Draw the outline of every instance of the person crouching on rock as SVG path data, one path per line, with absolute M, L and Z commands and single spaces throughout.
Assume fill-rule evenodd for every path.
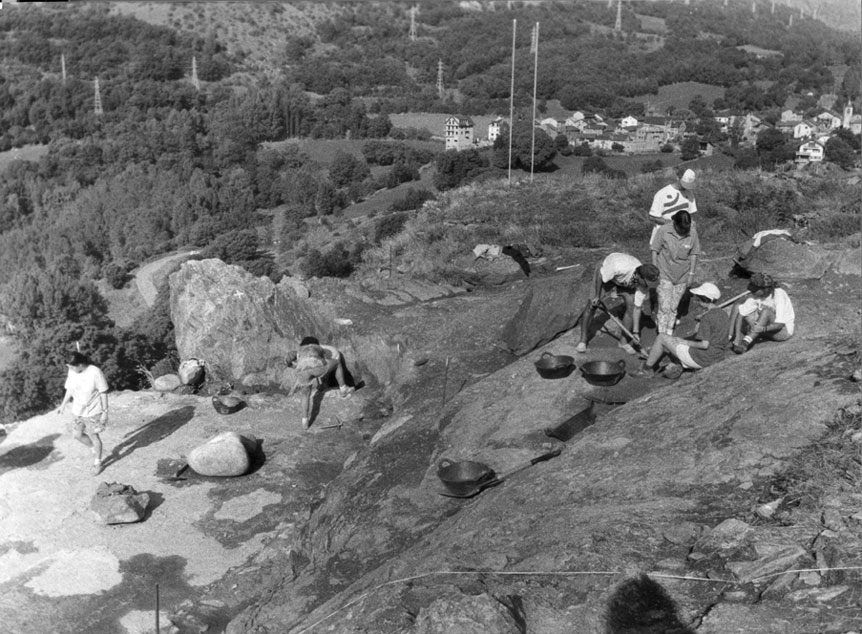
M 643 264 L 636 258 L 626 253 L 611 253 L 596 267 L 594 277 L 594 289 L 591 299 L 580 316 L 581 328 L 581 338 L 576 348 L 577 352 L 582 353 L 586 352 L 589 334 L 595 312 L 604 297 L 616 297 L 621 294 L 625 302 L 625 313 L 622 320 L 623 324 L 635 337 L 635 342 L 639 344 L 640 322 L 643 303 L 649 293 L 649 289 L 657 287 L 659 276 L 659 269 L 652 264 Z M 636 354 L 634 349 L 629 343 L 621 342 L 620 347 L 630 354 Z
M 729 342 L 726 334 L 729 326 L 728 315 L 716 303 L 721 297 L 720 291 L 714 283 L 706 282 L 695 288 L 689 290 L 700 313 L 695 340 L 685 339 L 663 333 L 659 333 L 646 359 L 635 374 L 641 376 L 654 374 L 661 359 L 666 354 L 677 361 L 666 366 L 662 373 L 665 377 L 673 379 L 679 378 L 684 369 L 698 370 L 720 361 L 725 357 Z
M 331 346 L 320 344 L 316 337 L 304 337 L 301 341 L 295 360 L 296 382 L 291 390 L 290 395 L 299 388 L 302 398 L 302 429 L 308 429 L 310 425 L 314 397 L 319 389 L 327 381 L 330 376 L 334 376 L 339 386 L 339 392 L 342 397 L 348 397 L 354 389 L 346 384 L 343 365 L 343 356 L 339 350 Z
M 58 415 L 62 415 L 68 402 L 72 400 L 72 412 L 74 418 L 69 426 L 74 438 L 89 448 L 93 456 L 93 474 L 98 475 L 102 469 L 102 452 L 103 446 L 100 436 L 107 424 L 108 408 L 108 386 L 105 376 L 97 366 L 91 364 L 88 358 L 79 352 L 73 352 L 67 360 L 68 373 L 65 383 L 65 395 L 57 411 Z
M 746 352 L 758 339 L 769 339 L 775 341 L 785 341 L 793 335 L 795 322 L 795 313 L 788 294 L 778 285 L 770 275 L 762 273 L 754 273 L 751 278 L 748 287 L 751 296 L 738 306 L 734 306 L 731 313 L 729 335 L 733 342 L 732 349 L 737 355 Z

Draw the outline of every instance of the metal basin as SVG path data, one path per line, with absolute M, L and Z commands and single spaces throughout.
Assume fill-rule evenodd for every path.
M 580 367 L 583 377 L 589 384 L 600 386 L 612 386 L 619 382 L 625 374 L 625 361 L 622 360 L 616 361 L 597 360 L 584 363 Z
M 443 458 L 438 464 L 437 476 L 447 489 L 456 496 L 468 495 L 475 491 L 478 486 L 493 479 L 495 475 L 493 470 L 486 464 L 469 460 L 461 461 L 451 461 Z
M 537 371 L 542 378 L 549 379 L 556 379 L 568 377 L 575 367 L 574 358 L 566 355 L 555 355 L 546 351 L 540 357 L 538 361 L 534 362 Z

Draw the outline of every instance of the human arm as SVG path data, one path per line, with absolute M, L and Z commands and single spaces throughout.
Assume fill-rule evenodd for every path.
M 67 390 L 66 390 L 62 401 L 57 410 L 57 414 L 63 414 L 66 406 L 71 399 L 71 393 Z
M 101 421 L 103 422 L 107 421 L 108 417 L 108 396 L 106 391 L 102 391 L 104 392 L 100 392 L 99 397 L 101 409 L 100 416 Z
M 688 287 L 693 287 L 694 283 L 698 257 L 696 254 L 690 255 L 690 261 L 689 270 L 686 281 Z
M 600 300 L 602 287 L 604 281 L 601 273 L 602 263 L 596 266 L 594 274 L 594 291 L 590 303 L 593 308 L 597 307 Z
M 330 345 L 320 344 L 320 347 L 329 352 L 330 359 L 340 359 L 342 355 L 340 351 L 336 348 Z

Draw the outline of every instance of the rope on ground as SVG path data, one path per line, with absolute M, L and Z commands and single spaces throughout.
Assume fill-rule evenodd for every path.
M 393 580 L 377 585 L 354 599 L 294 634 L 304 634 L 311 631 L 316 627 L 340 612 L 349 608 L 359 603 L 373 593 L 387 586 L 405 583 L 433 576 L 452 575 L 486 575 L 509 576 L 587 576 L 591 575 L 602 576 L 614 576 L 626 573 L 619 571 L 506 571 L 484 570 L 475 570 L 471 571 L 435 571 Z M 651 577 L 718 583 L 739 583 L 721 579 L 712 579 L 671 575 L 666 575 L 659 573 L 648 573 Z
M 388 586 L 406 583 L 433 576 L 454 575 L 482 575 L 515 576 L 612 576 L 626 574 L 622 571 L 507 571 L 485 570 L 474 570 L 470 571 L 434 571 L 393 580 L 377 585 L 354 599 L 294 634 L 305 634 L 340 612 L 349 608 L 359 603 L 376 591 Z M 825 572 L 820 568 L 808 568 L 804 569 L 793 569 L 761 576 L 745 582 L 727 579 L 716 579 L 650 572 L 644 573 L 653 578 L 728 584 L 735 585 L 744 585 L 787 574 L 805 572 Z M 845 567 L 829 567 L 824 571 L 855 570 L 862 570 L 862 566 L 849 566 Z

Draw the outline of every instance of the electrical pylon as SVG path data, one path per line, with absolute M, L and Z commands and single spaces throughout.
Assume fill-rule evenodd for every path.
M 97 76 L 94 81 L 94 115 L 103 115 L 103 108 L 100 93 L 99 80 Z

